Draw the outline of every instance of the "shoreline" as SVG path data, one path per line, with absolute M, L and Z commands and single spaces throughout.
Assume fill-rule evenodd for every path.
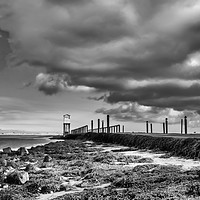
M 59 140 L 53 139 L 52 140 L 52 135 L 23 135 L 23 138 L 22 135 L 5 135 L 1 136 L 0 134 L 0 151 L 3 151 L 3 148 L 7 148 L 9 147 L 13 150 L 15 151 L 21 147 L 26 147 L 24 148 L 30 149 L 31 147 L 35 147 L 39 145 L 43 145 L 47 144 L 51 142 L 55 142 Z
M 70 199 L 75 200 L 87 198 L 91 198 L 97 200 L 107 197 L 122 200 L 126 199 L 130 200 L 135 198 L 140 200 L 147 199 L 169 199 L 171 198 L 188 199 L 193 196 L 199 197 L 198 190 L 198 185 L 200 188 L 199 174 L 199 170 L 191 167 L 181 168 L 179 163 L 173 165 L 170 163 L 158 163 L 158 159 L 166 162 L 174 158 L 165 152 L 160 152 L 147 150 L 124 146 L 120 146 L 117 144 L 109 144 L 85 140 L 66 140 L 33 147 L 29 150 L 29 154 L 19 155 L 11 155 L 3 158 L 10 162 L 8 163 L 13 165 L 12 169 L 23 171 L 29 173 L 29 179 L 23 184 L 17 184 L 3 183 L 5 187 L 0 189 L 0 199 L 3 200 L 7 198 L 18 200 L 43 200 L 47 199 L 60 200 Z M 185 163 L 194 164 L 189 160 L 183 159 L 182 165 L 188 166 Z M 4 170 L 10 168 L 11 166 L 4 166 Z
M 199 138 L 192 138 L 171 137 L 169 136 L 165 137 L 157 136 L 159 137 L 149 135 L 125 133 L 95 133 L 87 132 L 89 133 L 77 134 L 71 134 L 67 135 L 64 139 L 83 140 L 90 140 L 96 142 L 108 143 L 121 145 L 138 148 L 141 149 L 147 149 L 151 150 L 167 152 L 174 156 L 179 156 L 179 157 L 195 159 L 200 159 L 200 142 Z

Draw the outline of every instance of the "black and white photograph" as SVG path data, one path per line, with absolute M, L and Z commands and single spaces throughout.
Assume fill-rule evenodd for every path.
M 0 0 L 0 200 L 200 200 L 200 0 Z

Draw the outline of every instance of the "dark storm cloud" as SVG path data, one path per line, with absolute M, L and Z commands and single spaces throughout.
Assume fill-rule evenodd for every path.
M 197 99 L 199 98 L 200 58 L 200 1 L 192 0 L 84 0 L 33 0 L 3 0 L 1 8 L 5 12 L 1 17 L 0 26 L 10 34 L 13 53 L 9 65 L 20 65 L 24 62 L 33 67 L 44 67 L 47 72 L 45 81 L 36 79 L 37 88 L 45 93 L 50 95 L 66 89 L 75 90 L 89 90 L 94 88 L 98 91 L 110 93 L 105 100 L 109 103 L 132 102 L 141 105 L 180 110 L 188 109 L 193 110 L 200 110 Z M 70 77 L 70 86 L 66 84 L 65 75 Z M 55 78 L 53 82 L 49 80 L 49 73 Z M 59 75 L 59 82 L 55 80 Z
M 67 87 L 67 82 L 63 80 L 62 76 L 57 76 L 49 74 L 45 74 L 41 73 L 36 77 L 36 87 L 37 87 L 39 91 L 43 92 L 47 95 L 52 95 L 57 94 L 57 93 L 62 91 L 63 90 Z
M 180 119 L 184 118 L 184 116 L 188 116 L 189 120 L 189 127 L 193 127 L 197 125 L 196 122 L 198 121 L 199 117 L 198 113 L 197 112 L 184 110 L 185 111 L 178 111 L 174 109 L 170 108 L 159 108 L 152 106 L 143 106 L 137 103 L 133 103 L 129 102 L 130 103 L 125 103 L 120 105 L 117 107 L 111 109 L 107 109 L 103 108 L 96 110 L 96 113 L 100 113 L 104 114 L 109 115 L 116 120 L 123 121 L 129 121 L 140 122 L 145 123 L 143 122 L 147 121 L 155 123 L 163 123 L 166 117 L 170 119 L 169 120 L 170 124 L 173 124 L 180 123 Z
M 72 1 L 62 1 L 44 0 L 41 2 L 37 1 L 14 1 L 10 0 L 8 4 L 16 15 L 3 20 L 3 26 L 12 33 L 13 45 L 16 51 L 16 57 L 21 60 L 31 64 L 35 62 L 45 63 L 44 67 L 56 73 L 61 69 L 74 78 L 76 71 L 80 71 L 79 75 L 80 81 L 85 74 L 92 77 L 99 76 L 99 70 L 103 76 L 114 77 L 122 77 L 142 80 L 148 78 L 167 78 L 172 77 L 186 78 L 185 73 L 190 69 L 180 70 L 182 63 L 187 59 L 188 55 L 198 51 L 200 42 L 199 31 L 198 27 L 200 23 L 199 16 L 199 3 L 194 1 L 173 1 L 169 0 L 165 1 L 126 1 L 122 0 L 112 1 L 98 0 Z M 196 74 L 189 75 L 188 79 L 193 79 Z M 56 4 L 60 5 L 61 2 L 64 6 L 56 6 Z
M 163 98 L 176 97 L 200 97 L 200 83 L 195 83 L 191 85 L 183 85 L 176 83 L 167 83 L 163 82 L 165 83 L 151 84 L 140 87 L 140 86 L 134 89 L 125 91 L 122 91 L 110 93 L 106 100 L 107 102 L 112 103 L 116 103 L 122 101 L 126 101 L 130 100 L 135 101 L 141 101 L 157 99 Z
M 93 88 L 92 88 L 84 86 L 74 86 L 70 85 L 70 82 L 69 77 L 66 76 L 61 74 L 57 75 L 53 74 L 47 74 L 41 73 L 37 75 L 35 83 L 36 88 L 40 91 L 47 95 L 54 95 L 60 92 L 65 91 L 77 91 L 79 92 L 83 91 L 85 92 L 92 91 L 95 89 Z
M 141 105 L 148 106 L 152 106 L 160 108 L 173 108 L 173 109 L 181 111 L 186 109 L 191 110 L 198 111 L 200 108 L 200 83 L 190 83 L 186 82 L 181 84 L 178 84 L 178 80 L 177 83 L 165 83 L 149 84 L 141 87 L 141 86 L 135 88 L 135 89 L 124 91 L 112 92 L 104 98 L 105 101 L 109 103 L 114 104 L 120 102 L 137 102 Z
M 52 34 L 46 35 L 46 38 L 56 45 L 62 46 L 75 47 L 86 46 L 90 46 L 96 44 L 100 44 L 108 42 L 113 40 L 114 39 L 119 39 L 128 35 L 129 35 L 129 31 L 125 23 L 126 23 L 120 15 L 121 14 L 115 13 L 108 13 L 104 11 L 100 11 L 99 15 L 103 15 L 103 12 L 105 12 L 104 16 L 100 16 L 101 20 L 100 21 L 98 17 L 94 18 L 89 19 L 91 20 L 82 21 L 79 19 L 75 19 L 71 24 L 61 27 L 56 27 L 55 25 L 55 32 Z M 98 13 L 95 14 L 98 15 Z
M 99 109 L 95 112 L 105 114 L 110 114 L 114 118 L 118 120 L 122 120 L 142 122 L 146 120 L 150 120 L 153 122 L 157 122 L 161 123 L 165 117 L 170 117 L 171 122 L 175 123 L 179 123 L 180 118 L 185 115 L 190 116 L 191 124 L 195 125 L 198 120 L 198 116 L 200 108 L 200 84 L 198 81 L 192 82 L 182 82 L 174 81 L 174 83 L 169 83 L 163 82 L 155 84 L 146 83 L 145 85 L 136 87 L 132 90 L 111 92 L 111 93 L 104 97 L 104 101 L 105 101 L 111 104 L 122 104 L 118 108 L 110 109 Z M 130 103 L 132 102 L 139 102 L 137 103 Z

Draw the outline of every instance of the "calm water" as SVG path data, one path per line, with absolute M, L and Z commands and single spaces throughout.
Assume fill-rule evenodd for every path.
M 56 140 L 52 140 L 48 139 L 52 136 L 48 136 L 24 135 L 0 135 L 0 150 L 4 149 L 2 148 L 10 147 L 14 150 L 18 149 L 20 147 L 25 147 L 29 148 L 33 146 L 41 145 L 46 144 L 48 143 L 58 141 Z

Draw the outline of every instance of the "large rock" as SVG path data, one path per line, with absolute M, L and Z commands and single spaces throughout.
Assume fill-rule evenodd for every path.
M 21 156 L 29 154 L 28 150 L 24 147 L 20 147 L 17 151 L 17 153 Z
M 44 158 L 43 162 L 49 162 L 53 159 L 48 155 L 46 155 Z
M 7 154 L 12 153 L 12 151 L 11 147 L 6 147 L 8 148 L 3 148 L 3 152 Z
M 0 161 L 0 166 L 4 167 L 7 166 L 7 160 L 3 158 L 1 158 Z
M 30 171 L 35 171 L 33 172 L 38 171 L 41 169 L 39 168 L 33 164 L 28 164 L 25 169 L 25 171 L 29 172 Z
M 9 174 L 8 174 L 7 178 L 7 182 L 11 184 L 23 184 L 27 182 L 28 180 L 29 182 L 29 176 L 28 172 L 23 171 L 19 171 L 15 170 L 15 171 Z

